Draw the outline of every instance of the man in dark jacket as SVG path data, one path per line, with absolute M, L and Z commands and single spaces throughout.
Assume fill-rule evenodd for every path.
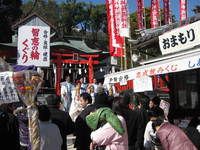
M 78 150 L 90 150 L 90 148 L 91 138 L 90 140 L 91 129 L 87 126 L 86 121 L 86 116 L 92 112 L 93 112 L 97 109 L 101 107 L 107 106 L 108 107 L 110 106 L 110 102 L 108 98 L 108 95 L 104 93 L 99 93 L 95 95 L 95 100 L 94 104 L 88 105 L 81 113 L 77 118 L 75 122 L 75 133 L 76 137 L 75 146 L 77 149 Z
M 60 97 L 54 94 L 51 95 L 49 95 L 46 99 L 48 106 L 49 109 L 51 114 L 51 118 L 52 122 L 56 124 L 59 127 L 62 138 L 63 139 L 62 150 L 66 150 L 67 148 L 67 139 L 66 141 L 67 135 L 74 133 L 74 124 L 71 119 L 68 112 L 65 112 L 59 109 L 60 103 Z

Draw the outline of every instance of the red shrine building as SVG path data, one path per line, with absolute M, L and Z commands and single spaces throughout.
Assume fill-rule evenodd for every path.
M 50 67 L 40 67 L 44 72 L 44 79 L 45 81 L 44 88 L 55 89 L 58 96 L 60 93 L 60 83 L 64 78 L 64 76 L 69 75 L 74 82 L 80 76 L 85 78 L 86 82 L 91 83 L 93 82 L 93 78 L 101 77 L 102 78 L 104 77 L 105 71 L 103 68 L 109 68 L 106 66 L 110 66 L 108 59 L 110 55 L 109 52 L 104 51 L 99 48 L 93 46 L 93 48 L 89 47 L 86 40 L 82 38 L 78 37 L 79 38 L 71 37 L 65 37 L 59 38 L 59 36 L 56 32 L 55 27 L 49 23 L 43 18 L 36 13 L 33 13 L 15 24 L 12 27 L 15 32 L 15 36 L 14 34 L 13 37 L 12 43 L 0 43 L 0 56 L 8 62 L 12 64 L 16 64 L 17 56 L 17 46 L 18 28 L 24 25 L 29 26 L 50 26 Z M 97 76 L 94 75 L 97 74 Z

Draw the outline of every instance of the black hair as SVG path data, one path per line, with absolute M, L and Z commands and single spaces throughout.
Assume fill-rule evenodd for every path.
M 152 101 L 155 105 L 159 106 L 160 105 L 160 101 L 161 101 L 159 97 L 157 96 L 153 97 L 150 101 Z
M 156 130 L 156 127 L 161 125 L 164 121 L 165 120 L 159 118 L 157 119 L 152 121 L 152 127 L 155 133 Z
M 133 95 L 134 102 L 135 100 L 135 105 L 137 106 L 141 104 L 143 108 L 147 110 L 149 107 L 149 99 L 150 101 L 149 97 L 143 94 L 139 94 L 135 93 Z
M 39 119 L 41 121 L 49 121 L 50 119 L 50 112 L 47 106 L 45 105 L 40 105 L 39 107 L 38 105 Z
M 164 119 L 164 113 L 163 109 L 162 109 L 159 107 L 155 107 L 150 110 L 148 112 L 149 117 L 163 117 Z
M 119 96 L 115 97 L 114 97 L 112 105 L 112 109 L 115 113 L 124 117 L 125 118 L 126 117 L 124 111 L 123 112 L 124 108 L 123 101 L 123 97 Z
M 46 101 L 48 105 L 56 105 L 60 104 L 61 101 L 60 96 L 59 96 L 55 94 L 52 94 L 46 97 Z
M 86 93 L 81 93 L 80 96 L 81 97 L 86 101 L 88 101 L 89 104 L 92 103 L 92 99 L 91 95 L 85 92 Z

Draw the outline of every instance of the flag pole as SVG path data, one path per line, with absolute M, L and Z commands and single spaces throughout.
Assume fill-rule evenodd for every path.
M 124 69 L 123 64 L 123 59 L 122 52 L 122 48 L 120 51 L 121 55 L 120 60 L 121 58 L 121 71 Z
M 127 59 L 126 46 L 126 37 L 124 37 L 124 70 L 127 70 Z

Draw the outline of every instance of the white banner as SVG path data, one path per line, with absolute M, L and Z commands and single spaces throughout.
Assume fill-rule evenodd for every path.
M 121 37 L 130 37 L 130 26 L 129 15 L 129 11 L 128 4 L 127 0 L 119 0 L 120 13 L 120 17 L 121 21 L 120 22 L 119 32 Z
M 18 98 L 17 92 L 14 85 L 12 75 L 13 77 L 13 72 L 1 72 L 0 75 L 0 105 L 5 103 L 9 103 L 18 102 L 19 100 L 19 96 Z
M 17 59 L 18 65 L 22 65 L 27 66 L 32 65 L 42 67 L 49 67 L 50 65 L 50 27 L 36 26 L 23 26 L 18 29 L 18 61 Z
M 153 91 L 153 87 L 152 78 L 147 76 L 145 76 L 143 77 L 134 79 L 133 85 L 134 83 L 133 87 L 134 87 L 133 91 L 136 92 L 152 91 Z
M 199 45 L 200 41 L 200 30 L 199 25 L 200 27 L 200 21 L 197 21 L 197 22 L 184 26 L 180 28 L 175 29 L 160 36 L 159 37 L 159 41 L 160 49 L 163 55 L 166 54 L 172 53 L 180 51 L 187 49 L 192 48 L 197 45 Z
M 164 61 L 154 63 L 131 69 L 119 72 L 106 75 L 105 74 L 105 79 L 104 83 L 118 83 L 122 81 L 131 80 L 138 78 L 140 78 L 146 76 L 151 76 L 161 74 L 165 74 L 170 73 L 177 72 L 194 69 L 200 68 L 200 49 L 199 52 L 191 54 L 191 55 L 188 54 L 181 58 L 176 57 L 176 58 L 169 59 Z

